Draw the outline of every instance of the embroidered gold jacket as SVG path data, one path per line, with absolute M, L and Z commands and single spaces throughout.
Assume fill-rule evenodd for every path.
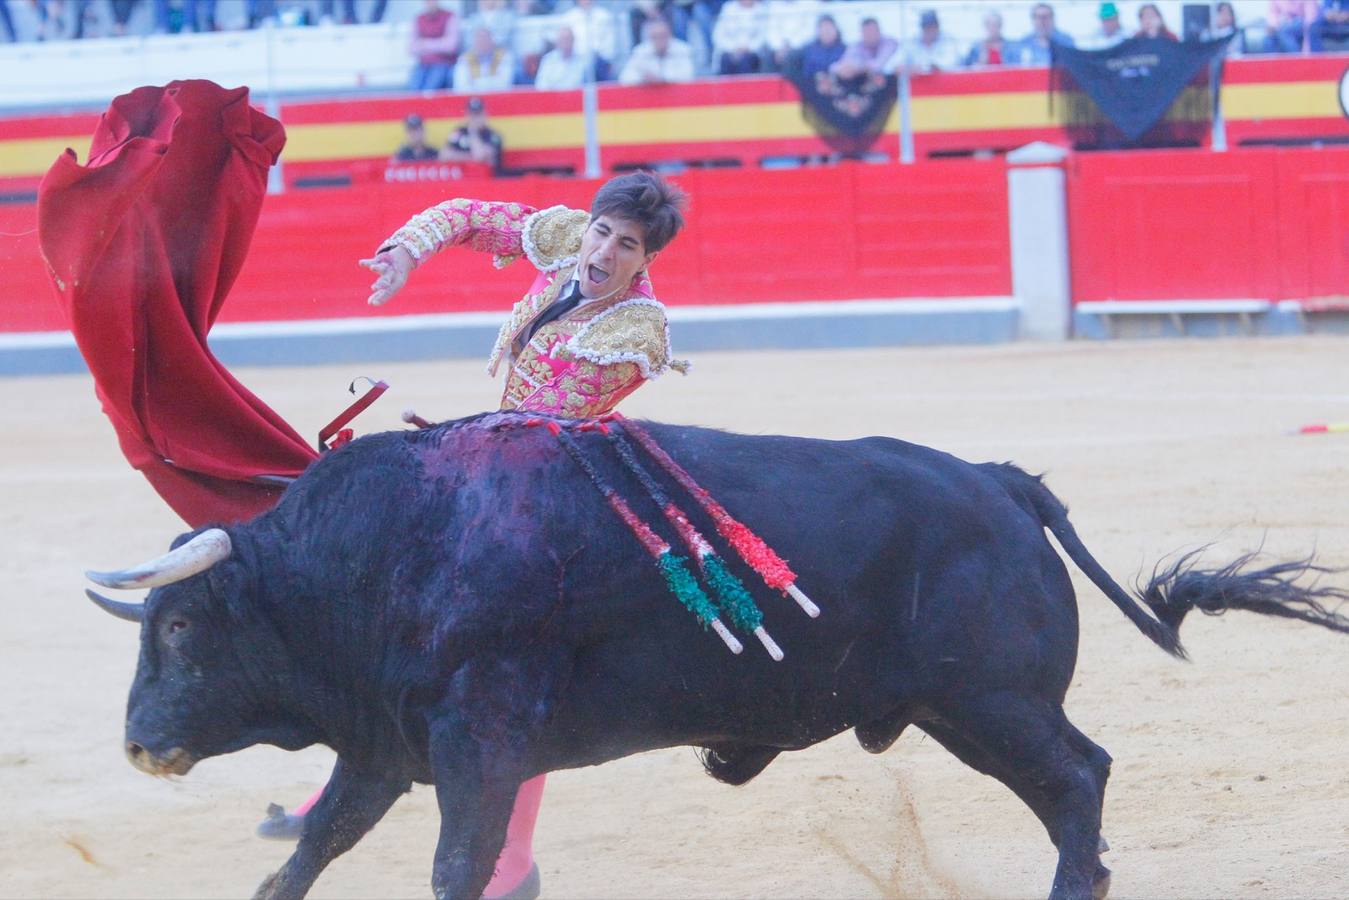
M 404 247 L 419 264 L 448 245 L 462 244 L 492 254 L 499 268 L 524 255 L 539 271 L 528 293 L 516 303 L 500 331 L 488 362 L 488 373 L 494 377 L 503 358 L 511 359 L 501 407 L 585 418 L 606 413 L 641 384 L 671 368 L 685 372 L 686 362 L 672 359 L 665 311 L 644 271 L 637 275 L 628 289 L 607 300 L 585 303 L 538 329 L 527 343 L 520 343 L 533 321 L 550 305 L 573 276 L 589 214 L 559 206 L 539 211 L 521 204 L 455 199 L 431 208 L 415 216 L 383 245 Z

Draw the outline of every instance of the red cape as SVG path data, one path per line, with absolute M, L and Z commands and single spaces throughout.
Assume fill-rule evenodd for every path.
M 242 266 L 265 196 L 267 173 L 286 141 L 282 124 L 249 106 L 247 88 L 227 90 L 207 81 L 183 81 L 139 89 L 115 99 L 95 130 L 87 166 L 81 166 L 70 149 L 49 169 L 38 190 L 39 245 L 101 400 L 128 460 L 190 525 L 245 520 L 273 506 L 282 488 L 258 476 L 297 476 L 317 455 L 294 430 L 231 375 L 209 350 L 205 338 Z

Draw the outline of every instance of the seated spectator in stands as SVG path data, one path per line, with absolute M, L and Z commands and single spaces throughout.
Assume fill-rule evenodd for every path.
M 358 18 L 356 13 L 355 0 L 341 0 L 342 15 L 341 24 L 347 25 L 358 24 Z M 370 25 L 381 22 L 387 8 L 388 0 L 375 0 L 371 10 L 369 21 Z M 335 21 L 334 15 L 336 0 L 321 0 L 319 15 L 320 21 Z
M 515 63 L 513 55 L 508 49 L 498 46 L 494 41 L 491 31 L 482 25 L 473 30 L 469 49 L 461 54 L 454 68 L 453 86 L 456 93 L 474 93 L 505 90 L 512 86 L 515 73 Z
M 1349 49 L 1349 0 L 1322 0 L 1319 17 L 1312 23 L 1308 39 L 1309 47 L 1312 52 L 1332 51 L 1337 52 Z
M 1116 3 L 1108 1 L 1101 3 L 1098 9 L 1099 26 L 1093 34 L 1078 44 L 1081 49 L 1088 50 L 1101 50 L 1116 46 L 1127 38 L 1121 23 L 1118 9 Z
M 647 21 L 644 27 L 644 40 L 633 49 L 620 75 L 619 82 L 628 85 L 644 84 L 649 85 L 688 82 L 694 79 L 694 60 L 692 50 L 688 43 L 673 37 L 671 27 L 664 19 L 656 18 Z
M 1049 66 L 1052 60 L 1052 46 L 1056 44 L 1064 46 L 1075 46 L 1073 38 L 1056 28 L 1054 9 L 1047 3 L 1037 3 L 1031 10 L 1032 32 L 1017 43 L 1016 51 L 1011 61 L 1021 65 L 1034 66 Z
M 888 74 L 899 61 L 898 46 L 896 41 L 882 33 L 878 22 L 873 16 L 862 19 L 860 40 L 848 45 L 843 55 L 831 68 L 831 72 L 840 78 L 846 79 L 865 74 Z M 935 25 L 936 13 L 929 10 L 923 13 L 922 22 L 927 23 L 930 19 Z M 935 35 L 940 36 L 939 25 Z M 921 43 L 921 37 L 914 43 Z M 925 23 L 925 32 L 929 29 Z
M 609 73 L 617 58 L 617 30 L 613 13 L 608 4 L 597 3 L 593 0 L 575 0 L 575 5 L 562 14 L 560 23 L 570 27 L 574 35 L 577 53 L 584 57 L 593 52 L 596 56 L 597 80 L 605 80 L 599 73 Z
M 538 90 L 570 90 L 580 88 L 585 82 L 587 64 L 586 59 L 576 52 L 574 36 L 570 27 L 563 25 L 559 29 L 554 41 L 554 49 L 544 54 L 539 64 L 534 84 Z
M 1153 3 L 1145 3 L 1139 9 L 1139 29 L 1135 36 L 1147 38 L 1160 38 L 1174 41 L 1179 39 L 1166 26 L 1159 8 Z
M 412 38 L 409 44 L 409 52 L 416 59 L 408 89 L 416 91 L 428 91 L 448 88 L 451 83 L 453 67 L 458 56 L 460 47 L 460 31 L 458 18 L 454 13 L 440 5 L 439 0 L 425 0 L 425 9 L 414 21 Z
M 718 74 L 729 75 L 756 73 L 765 69 L 764 57 L 768 50 L 769 20 L 767 7 L 758 0 L 731 0 L 722 6 L 713 29 L 713 68 Z
M 936 12 L 932 10 L 925 10 L 920 16 L 920 32 L 918 37 L 909 41 L 902 54 L 895 54 L 893 60 L 881 70 L 887 72 L 894 71 L 898 65 L 903 64 L 911 71 L 919 73 L 929 73 L 934 71 L 955 69 L 959 67 L 960 59 L 959 49 L 954 40 L 943 33 Z M 867 34 L 867 24 L 863 23 L 863 37 L 865 42 Z
M 1297 53 L 1302 52 L 1309 36 L 1310 26 L 1318 18 L 1319 6 L 1316 0 L 1270 0 L 1267 18 L 1268 27 L 1264 51 L 1270 53 Z
M 217 0 L 185 0 L 179 5 L 170 5 L 169 0 L 153 0 L 152 6 L 155 32 L 161 34 L 178 33 L 189 29 L 194 32 L 209 32 L 217 30 L 216 17 Z
M 1228 39 L 1228 44 L 1223 54 L 1227 57 L 1244 56 L 1247 52 L 1244 30 L 1236 28 L 1235 9 L 1230 2 L 1218 2 L 1215 7 L 1213 18 L 1210 25 L 1202 34 L 1202 40 Z
M 819 16 L 825 13 L 831 3 L 824 0 L 767 0 L 769 16 L 769 31 L 768 38 L 769 56 L 774 68 L 780 71 L 784 68 L 788 56 L 809 44 L 817 33 Z
M 1002 33 L 1003 20 L 1001 14 L 996 10 L 989 10 L 982 19 L 986 34 L 984 38 L 972 46 L 963 60 L 964 66 L 991 66 L 1002 65 L 1006 61 L 1005 54 L 1007 44 Z
M 473 97 L 467 103 L 466 122 L 451 133 L 440 153 L 440 160 L 463 162 L 478 162 L 490 166 L 494 174 L 500 174 L 502 153 L 502 141 L 499 133 L 489 126 L 484 104 L 481 98 Z
M 391 162 L 411 162 L 437 159 L 439 154 L 436 148 L 425 142 L 424 124 L 421 115 L 411 114 L 404 119 L 405 137 L 404 143 L 394 152 Z
M 840 60 L 846 49 L 834 18 L 829 15 L 821 15 L 817 21 L 815 39 L 803 47 L 801 51 L 802 75 L 807 78 L 816 79 L 819 74 L 828 72 L 834 64 Z
M 485 27 L 490 31 L 494 42 L 498 47 L 509 49 L 512 45 L 513 32 L 516 24 L 516 12 L 507 5 L 506 0 L 478 0 L 476 12 L 465 19 L 465 29 L 470 35 L 477 27 Z

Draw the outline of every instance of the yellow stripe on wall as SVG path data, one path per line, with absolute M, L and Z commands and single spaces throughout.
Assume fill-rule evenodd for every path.
M 73 136 L 10 140 L 0 142 L 0 177 L 19 177 L 38 176 L 44 174 L 61 154 L 68 148 L 75 149 L 81 162 L 86 162 L 92 135 Z
M 1343 115 L 1338 102 L 1338 86 L 1334 81 L 1315 82 L 1248 84 L 1233 84 L 1222 86 L 1221 98 L 1224 117 L 1228 119 L 1251 119 L 1270 120 L 1312 118 L 1338 118 Z

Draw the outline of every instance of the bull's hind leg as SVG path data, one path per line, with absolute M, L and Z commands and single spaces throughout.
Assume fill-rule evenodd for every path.
M 1009 694 L 994 694 L 935 710 L 941 718 L 917 723 L 967 765 L 1002 782 L 1027 804 L 1045 826 L 1059 853 L 1059 861 L 1050 898 L 1102 898 L 1109 883 L 1109 872 L 1099 863 L 1101 808 L 1110 757 L 1070 724 L 1059 706 L 1034 697 Z

